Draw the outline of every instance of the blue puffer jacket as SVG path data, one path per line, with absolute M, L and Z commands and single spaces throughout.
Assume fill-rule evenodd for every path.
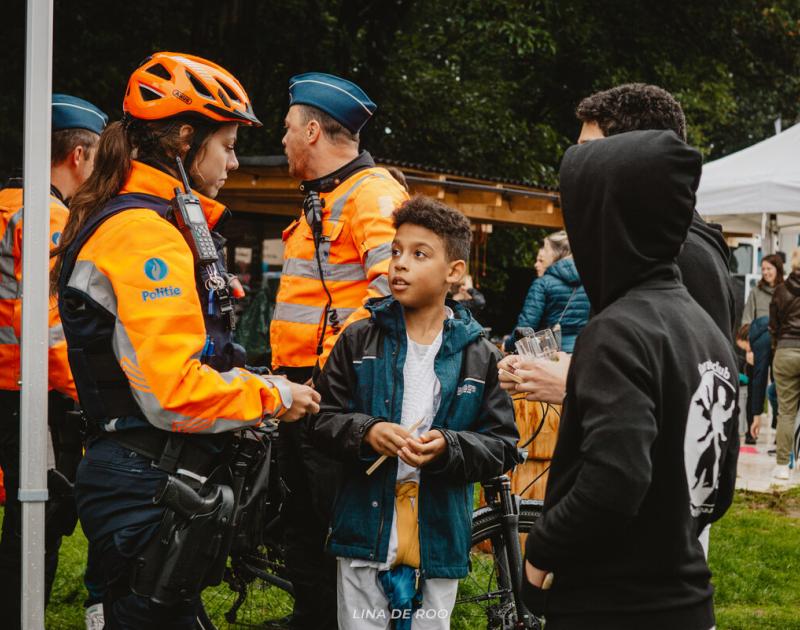
M 311 419 L 311 435 L 318 446 L 344 462 L 343 483 L 338 493 L 327 548 L 335 556 L 384 562 L 387 556 L 394 508 L 397 458 L 390 458 L 369 477 L 364 472 L 379 456 L 362 440 L 371 426 L 380 421 L 400 422 L 404 392 L 403 371 L 408 344 L 402 306 L 391 297 L 369 301 L 370 318 L 348 325 L 337 342 L 316 384 L 322 398 L 320 413 Z M 518 436 L 511 399 L 498 385 L 497 350 L 483 336 L 482 327 L 474 320 L 467 309 L 453 301 L 448 301 L 456 316 L 444 322 L 442 345 L 433 366 L 441 385 L 441 404 L 431 426 L 442 431 L 448 445 L 444 455 L 421 469 L 419 494 L 420 570 L 425 578 L 460 578 L 467 575 L 473 501 L 473 483 L 502 474 L 516 464 Z
M 554 326 L 559 320 L 562 331 L 561 345 L 564 352 L 573 353 L 575 340 L 588 321 L 590 309 L 590 303 L 584 290 L 573 259 L 569 257 L 558 261 L 549 266 L 543 275 L 532 283 L 519 316 L 516 328 L 529 327 L 537 331 Z M 506 344 L 507 351 L 513 350 L 513 339 L 509 339 Z

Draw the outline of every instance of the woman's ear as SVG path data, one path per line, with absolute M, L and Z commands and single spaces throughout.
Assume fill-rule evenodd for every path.
M 191 147 L 191 143 L 195 133 L 195 130 L 192 125 L 184 124 L 180 126 L 179 135 L 180 155 L 183 160 Z

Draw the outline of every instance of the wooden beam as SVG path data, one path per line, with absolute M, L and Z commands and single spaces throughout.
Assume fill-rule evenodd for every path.
M 429 178 L 426 182 L 410 182 L 410 194 L 424 194 L 437 199 L 459 210 L 472 220 L 482 222 L 555 228 L 563 227 L 563 219 L 557 200 L 515 194 L 515 191 L 550 192 L 540 189 L 517 186 L 511 188 L 495 182 L 466 178 L 455 179 L 444 174 L 427 172 L 417 169 L 404 169 L 417 176 Z M 235 211 L 290 217 L 299 216 L 303 198 L 296 180 L 290 177 L 286 166 L 247 166 L 230 174 L 225 188 L 221 191 L 219 200 Z M 489 190 L 476 190 L 457 187 L 460 180 L 473 183 L 485 184 Z
M 517 211 L 507 208 L 498 208 L 492 205 L 484 204 L 459 204 L 455 206 L 469 218 L 476 221 L 504 224 L 559 228 L 563 227 L 563 218 L 560 210 L 551 206 L 550 209 L 535 211 L 528 210 Z

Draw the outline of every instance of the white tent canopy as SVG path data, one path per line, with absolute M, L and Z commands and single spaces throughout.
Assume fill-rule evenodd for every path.
M 726 232 L 761 234 L 777 229 L 800 228 L 800 123 L 783 132 L 740 151 L 705 165 L 697 195 L 697 209 L 706 219 L 722 224 Z M 764 215 L 775 215 L 775 223 L 771 229 Z

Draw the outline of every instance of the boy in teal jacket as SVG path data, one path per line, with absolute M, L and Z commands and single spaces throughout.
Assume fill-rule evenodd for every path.
M 482 329 L 464 307 L 446 299 L 449 287 L 463 278 L 469 253 L 471 227 L 463 215 L 432 199 L 416 197 L 397 210 L 389 275 L 392 297 L 369 301 L 370 318 L 353 323 L 342 333 L 317 383 L 323 402 L 311 429 L 317 444 L 344 461 L 344 479 L 338 494 L 327 549 L 338 557 L 339 629 L 388 628 L 394 619 L 394 628 L 448 628 L 459 579 L 468 573 L 474 483 L 502 474 L 516 464 L 518 436 L 510 397 L 498 386 L 498 351 L 484 338 Z M 368 475 L 367 470 L 383 455 L 389 458 Z

